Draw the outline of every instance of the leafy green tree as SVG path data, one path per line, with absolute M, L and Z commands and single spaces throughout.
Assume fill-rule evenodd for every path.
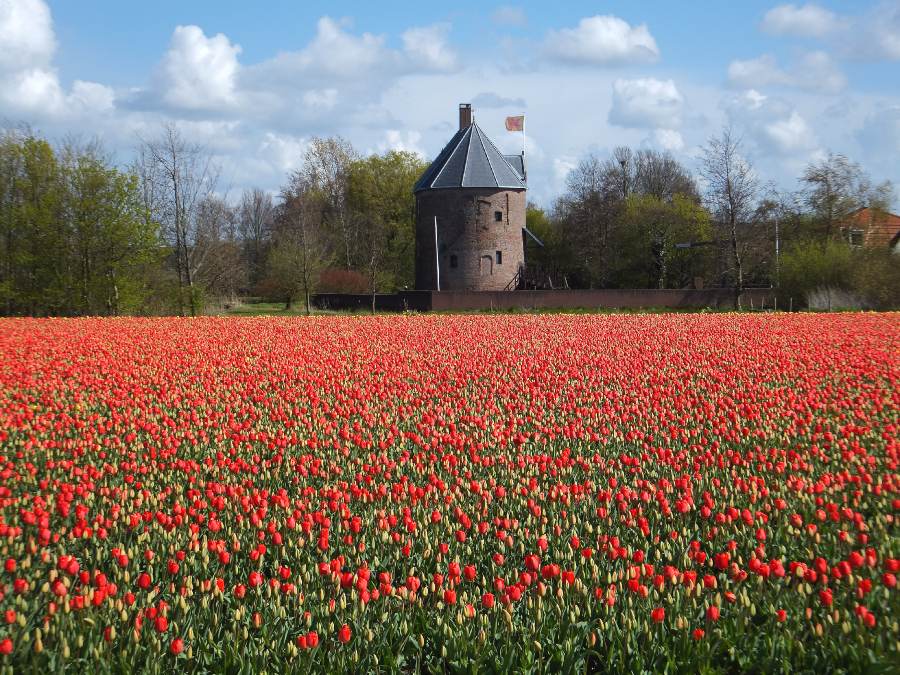
M 368 276 L 372 294 L 376 289 L 387 290 L 414 286 L 415 216 L 415 199 L 412 191 L 416 181 L 427 166 L 416 153 L 401 151 L 390 151 L 382 155 L 375 155 L 351 161 L 348 172 L 348 203 L 352 217 L 358 225 L 361 266 Z
M 69 225 L 71 240 L 70 250 L 74 293 L 71 302 L 72 309 L 79 314 L 115 314 L 140 310 L 143 302 L 142 268 L 149 263 L 161 264 L 157 227 L 146 217 L 138 188 L 137 176 L 114 169 L 97 144 L 80 147 L 69 145 L 62 150 L 63 216 Z
M 613 275 L 623 287 L 681 288 L 692 285 L 696 276 L 701 276 L 708 263 L 709 250 L 699 247 L 678 247 L 679 244 L 708 241 L 712 235 L 708 212 L 692 197 L 676 192 L 669 201 L 649 194 L 631 194 L 626 201 L 621 227 L 617 231 L 612 246 L 619 253 L 613 263 Z
M 851 278 L 853 263 L 852 251 L 844 242 L 831 241 L 822 243 L 811 240 L 792 244 L 785 252 L 780 263 L 780 294 L 782 303 L 786 306 L 800 307 L 805 306 L 807 298 L 811 292 L 817 289 L 830 289 L 849 290 L 852 286 Z
M 570 275 L 576 264 L 576 258 L 566 234 L 559 221 L 551 216 L 541 208 L 533 204 L 528 204 L 526 210 L 526 228 L 539 239 L 542 245 L 538 244 L 529 237 L 525 237 L 525 252 L 526 264 L 531 268 L 537 268 L 557 283 L 568 284 Z
M 47 141 L 25 131 L 6 131 L 0 140 L 0 247 L 0 301 L 5 314 L 111 314 L 144 310 L 144 300 L 153 293 L 148 284 L 148 268 L 160 264 L 160 251 L 155 225 L 147 217 L 135 175 L 116 169 L 98 144 L 66 143 L 57 153 Z

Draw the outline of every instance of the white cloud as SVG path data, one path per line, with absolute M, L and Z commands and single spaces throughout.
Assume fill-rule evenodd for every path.
M 790 4 L 780 5 L 766 12 L 762 21 L 761 27 L 766 32 L 777 35 L 789 35 L 820 38 L 835 32 L 840 27 L 842 22 L 837 15 L 829 10 L 812 3 L 808 3 L 801 6 Z
M 246 69 L 242 79 L 246 87 L 287 87 L 296 88 L 298 80 L 306 85 L 334 86 L 337 80 L 349 80 L 367 78 L 373 71 L 395 65 L 397 55 L 386 47 L 384 38 L 370 33 L 356 35 L 344 29 L 350 24 L 346 21 L 339 21 L 323 15 L 316 24 L 316 35 L 302 50 L 280 53 L 273 58 Z
M 554 157 L 552 164 L 552 169 L 553 185 L 556 192 L 560 192 L 564 188 L 566 180 L 569 174 L 578 167 L 578 158 L 571 156 Z
M 847 84 L 846 78 L 836 65 L 830 56 L 825 51 L 813 51 L 804 54 L 793 68 L 793 74 L 796 86 L 803 89 L 818 90 L 830 93 L 841 91 Z
M 746 134 L 749 142 L 763 155 L 773 154 L 785 158 L 797 160 L 807 159 L 820 148 L 819 142 L 811 126 L 803 115 L 785 99 L 765 96 L 754 90 L 749 90 L 727 100 L 724 105 L 728 118 L 738 131 Z
M 728 80 L 731 85 L 742 87 L 756 87 L 774 84 L 784 84 L 790 81 L 789 76 L 779 67 L 775 58 L 771 55 L 766 54 L 754 59 L 732 61 L 728 68 Z
M 314 109 L 329 110 L 335 107 L 338 100 L 338 90 L 330 87 L 329 89 L 317 90 L 315 89 L 304 92 L 302 98 L 305 105 L 309 108 Z
M 450 30 L 450 24 L 442 23 L 429 26 L 412 28 L 405 31 L 402 35 L 404 51 L 413 63 L 424 68 L 436 70 L 451 70 L 456 67 L 456 53 L 447 45 L 447 36 Z
M 855 132 L 855 136 L 863 153 L 867 167 L 882 172 L 882 175 L 892 176 L 897 180 L 897 159 L 900 154 L 900 104 L 884 107 L 872 113 L 866 117 L 861 127 Z
M 269 163 L 275 167 L 282 177 L 291 171 L 297 169 L 302 165 L 305 154 L 310 141 L 306 138 L 266 132 L 258 147 L 257 154 L 267 159 Z
M 613 99 L 609 114 L 609 123 L 619 126 L 634 128 L 656 128 L 673 129 L 680 126 L 683 106 L 683 97 L 672 80 L 659 80 L 651 78 L 632 79 L 617 79 L 613 85 Z
M 417 131 L 404 131 L 396 129 L 390 129 L 384 132 L 384 137 L 378 144 L 378 152 L 382 154 L 389 151 L 401 151 L 412 152 L 423 158 L 427 156 L 421 145 L 422 137 L 421 133 Z
M 410 28 L 401 34 L 402 50 L 388 47 L 386 37 L 366 32 L 358 34 L 352 32 L 350 21 L 323 17 L 318 20 L 314 38 L 300 50 L 283 52 L 263 62 L 242 67 L 238 79 L 238 89 L 247 100 L 246 113 L 256 116 L 263 116 L 282 126 L 296 129 L 305 122 L 326 120 L 331 124 L 350 123 L 355 107 L 357 112 L 378 101 L 388 85 L 403 76 L 418 73 L 452 72 L 457 66 L 457 56 L 448 43 L 450 24 L 442 24 Z M 374 124 L 377 118 L 370 116 L 366 124 Z
M 654 137 L 655 143 L 665 150 L 672 152 L 678 152 L 684 149 L 685 145 L 684 140 L 680 132 L 672 129 L 658 129 L 654 131 Z
M 552 58 L 565 62 L 602 65 L 610 64 L 655 62 L 659 57 L 659 50 L 654 38 L 644 24 L 633 27 L 625 21 L 617 17 L 608 15 L 598 15 L 581 19 L 577 27 L 550 31 L 545 39 L 544 48 L 546 54 Z
M 356 36 L 343 29 L 347 22 L 339 22 L 329 17 L 323 17 L 318 20 L 316 36 L 308 46 L 295 55 L 284 55 L 285 58 L 296 60 L 296 64 L 306 71 L 315 70 L 324 75 L 343 77 L 357 76 L 394 59 L 384 45 L 385 38 L 368 33 Z
M 751 110 L 759 109 L 764 104 L 767 99 L 767 97 L 754 89 L 750 89 L 744 93 L 743 97 L 747 107 Z
M 43 0 L 0 0 L 0 101 L 9 112 L 18 115 L 26 114 L 41 119 L 105 112 L 112 108 L 114 96 L 110 88 L 94 83 L 75 80 L 71 94 L 67 95 L 61 86 L 53 64 L 56 42 L 50 10 Z
M 879 60 L 895 61 L 900 60 L 900 2 L 881 2 L 871 11 L 857 20 L 852 31 L 846 38 L 842 46 L 847 56 L 864 60 Z
M 113 111 L 115 96 L 113 90 L 109 87 L 98 83 L 76 80 L 73 84 L 71 93 L 69 96 L 69 102 L 73 105 L 77 106 L 86 111 L 92 111 L 100 113 Z
M 763 125 L 764 132 L 774 148 L 783 154 L 791 154 L 801 151 L 810 151 L 818 148 L 814 133 L 804 118 L 795 110 L 786 118 L 777 119 Z
M 33 68 L 50 66 L 56 45 L 50 10 L 42 0 L 0 0 L 0 71 L 17 71 Z
M 32 68 L 6 74 L 0 83 L 0 96 L 7 105 L 18 113 L 56 114 L 63 108 L 64 97 L 55 71 L 39 68 Z
M 732 61 L 728 68 L 728 81 L 730 85 L 742 88 L 757 88 L 769 86 L 782 86 L 829 93 L 838 92 L 846 86 L 846 79 L 828 54 L 822 51 L 814 51 L 803 54 L 798 61 L 785 70 L 780 66 L 774 56 L 766 54 L 754 59 Z
M 900 4 L 895 0 L 882 0 L 869 10 L 858 15 L 838 14 L 811 2 L 800 6 L 792 4 L 780 5 L 768 11 L 761 22 L 761 28 L 770 34 L 827 40 L 835 51 L 846 58 L 867 61 L 900 61 Z
M 513 108 L 524 109 L 526 106 L 526 101 L 520 97 L 505 97 L 492 92 L 481 92 L 470 101 L 476 110 L 482 108 Z
M 520 152 L 521 136 L 503 131 L 503 116 L 528 110 L 526 145 L 530 184 L 529 198 L 548 206 L 564 187 L 565 176 L 588 151 L 606 158 L 615 145 L 654 145 L 686 158 L 724 123 L 731 121 L 744 136 L 761 174 L 790 186 L 805 162 L 826 147 L 859 158 L 887 177 L 898 179 L 896 158 L 900 141 L 900 98 L 885 85 L 879 94 L 852 89 L 839 98 L 851 107 L 847 115 L 832 113 L 838 97 L 823 97 L 821 92 L 840 88 L 826 77 L 831 58 L 798 52 L 795 58 L 773 64 L 778 75 L 746 91 L 727 91 L 731 103 L 717 107 L 723 95 L 721 87 L 679 77 L 677 85 L 666 77 L 569 68 L 569 63 L 608 64 L 658 60 L 659 50 L 647 27 L 630 25 L 613 17 L 596 17 L 546 37 L 541 58 L 521 65 L 524 39 L 516 43 L 514 55 L 497 42 L 498 58 L 467 62 L 454 52 L 454 36 L 446 25 L 413 27 L 386 35 L 370 33 L 348 21 L 325 17 L 313 24 L 314 36 L 306 43 L 261 61 L 247 64 L 232 36 L 216 35 L 195 27 L 170 46 L 160 45 L 160 66 L 118 90 L 83 79 L 62 85 L 55 69 L 56 47 L 52 19 L 44 3 L 33 0 L 0 0 L 0 40 L 17 46 L 15 53 L 0 51 L 0 118 L 29 121 L 54 139 L 70 133 L 102 136 L 124 162 L 131 158 L 136 134 L 153 138 L 162 122 L 172 122 L 213 154 L 230 196 L 251 185 L 276 192 L 288 172 L 301 166 L 309 137 L 341 134 L 361 150 L 408 149 L 432 157 L 456 130 L 456 104 L 468 100 L 474 102 L 479 123 L 504 152 Z M 827 37 L 835 57 L 847 55 L 855 48 L 839 29 Z M 553 40 L 566 36 L 570 45 L 557 52 Z M 882 22 L 888 35 L 891 14 L 881 7 Z M 12 9 L 35 8 L 11 20 Z M 885 55 L 884 41 L 872 40 Z
M 524 11 L 521 7 L 506 5 L 497 8 L 491 16 L 492 21 L 499 25 L 521 27 L 527 25 L 527 17 Z
M 163 60 L 160 75 L 160 84 L 165 101 L 173 106 L 189 109 L 207 109 L 219 106 L 229 106 L 235 103 L 235 84 L 239 68 L 238 57 L 242 47 L 233 44 L 221 33 L 208 38 L 199 26 L 190 25 L 175 27 L 169 48 Z

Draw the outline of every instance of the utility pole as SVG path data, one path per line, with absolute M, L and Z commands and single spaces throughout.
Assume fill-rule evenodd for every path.
M 779 284 L 780 272 L 780 248 L 779 225 L 779 220 L 780 216 L 776 212 L 775 223 L 775 282 L 776 288 Z
M 623 199 L 627 199 L 628 193 L 627 176 L 626 165 L 626 161 L 624 158 L 619 160 L 620 165 L 622 169 L 623 187 Z
M 436 290 L 439 291 L 441 290 L 440 285 L 440 274 L 439 257 L 438 240 L 438 236 L 437 215 L 434 218 L 434 232 L 435 252 L 436 274 Z

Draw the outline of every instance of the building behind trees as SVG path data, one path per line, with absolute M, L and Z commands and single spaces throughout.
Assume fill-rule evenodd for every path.
M 442 290 L 536 288 L 727 288 L 739 302 L 743 289 L 765 287 L 777 290 L 780 308 L 900 307 L 900 217 L 891 214 L 892 186 L 873 182 L 863 168 L 842 155 L 829 155 L 808 165 L 799 177 L 796 192 L 775 192 L 747 163 L 739 143 L 725 131 L 708 144 L 700 185 L 692 170 L 664 151 L 618 147 L 607 156 L 587 154 L 567 178 L 564 193 L 544 208 L 527 202 L 524 157 L 503 155 L 463 108 L 462 126 L 431 165 L 414 153 L 393 151 L 363 157 L 343 138 L 315 138 L 277 194 L 251 188 L 235 195 L 224 190 L 214 158 L 173 127 L 163 127 L 141 142 L 130 165 L 116 165 L 98 142 L 53 144 L 24 126 L 0 133 L 0 312 L 6 315 L 198 314 L 255 298 L 302 310 L 317 292 L 356 293 L 374 295 L 412 288 L 436 289 L 439 270 Z M 736 185 L 735 175 L 746 175 L 748 184 Z

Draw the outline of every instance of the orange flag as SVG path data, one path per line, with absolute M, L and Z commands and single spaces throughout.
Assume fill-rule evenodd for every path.
M 524 131 L 524 123 L 525 115 L 520 115 L 518 116 L 512 116 L 506 117 L 505 124 L 507 131 Z

